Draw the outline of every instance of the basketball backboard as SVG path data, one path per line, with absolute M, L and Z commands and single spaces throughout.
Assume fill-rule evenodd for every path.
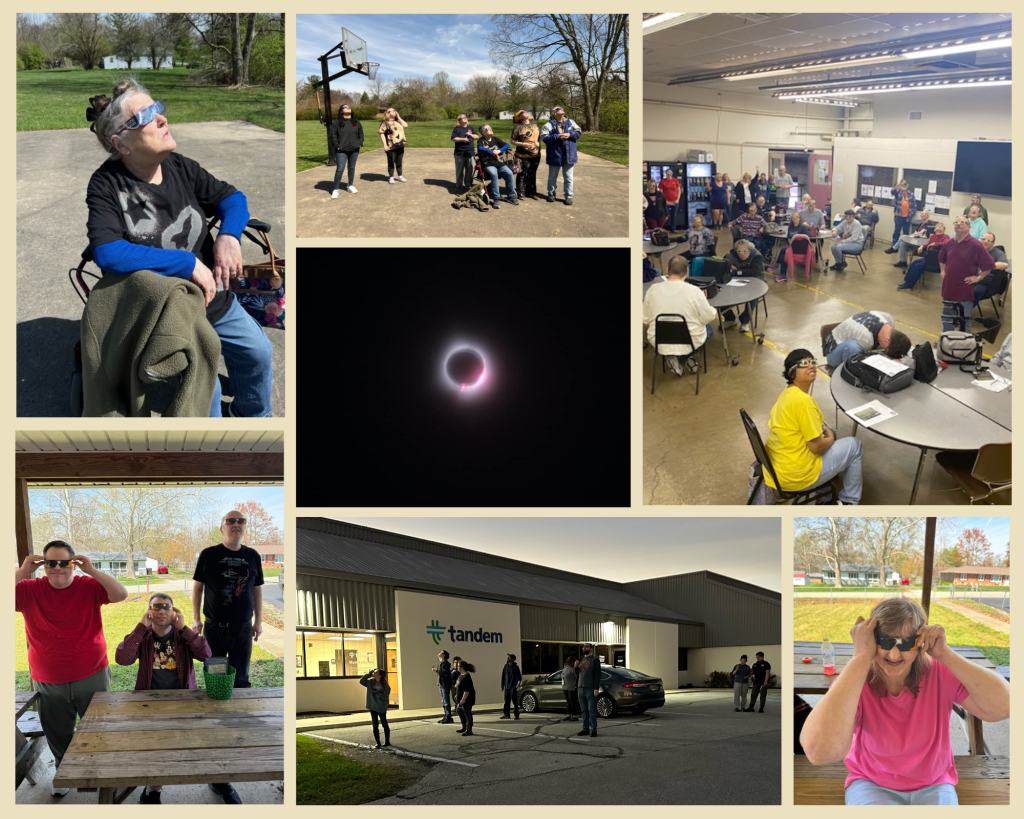
M 367 49 L 365 40 L 357 36 L 347 29 L 342 26 L 342 44 L 345 60 L 347 67 L 353 68 L 368 63 Z M 361 73 L 366 73 L 365 68 Z

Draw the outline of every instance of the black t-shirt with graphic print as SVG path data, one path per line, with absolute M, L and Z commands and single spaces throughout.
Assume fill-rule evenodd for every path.
M 207 227 L 207 220 L 215 215 L 217 204 L 237 191 L 234 187 L 215 178 L 193 160 L 172 151 L 162 163 L 162 181 L 158 184 L 144 182 L 136 177 L 117 159 L 109 159 L 93 173 L 87 189 L 88 235 L 91 248 L 122 239 L 136 244 L 165 249 L 185 250 L 192 253 L 213 270 L 213 239 Z M 207 307 L 207 319 L 213 324 L 226 313 L 234 296 L 228 291 L 219 291 Z
M 203 613 L 206 620 L 215 623 L 226 623 L 237 624 L 251 621 L 254 610 L 254 586 L 263 586 L 264 582 L 259 553 L 243 544 L 238 551 L 232 551 L 222 544 L 206 548 L 200 553 L 192 580 L 205 583 Z
M 151 690 L 169 690 L 178 688 L 177 659 L 175 655 L 175 632 L 173 626 L 163 638 L 154 632 L 154 654 L 151 685 Z

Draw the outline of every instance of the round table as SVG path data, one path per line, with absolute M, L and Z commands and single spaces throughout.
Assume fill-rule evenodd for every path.
M 979 449 L 983 444 L 1006 443 L 1011 440 L 1010 419 L 1010 390 L 993 393 L 970 384 L 974 374 L 962 372 L 951 365 L 947 370 L 940 369 L 939 376 L 931 384 L 915 381 L 907 388 L 887 395 L 858 388 L 842 379 L 840 366 L 831 375 L 831 394 L 837 405 L 843 412 L 876 399 L 895 411 L 897 415 L 869 428 L 871 432 L 894 441 L 917 447 L 920 454 L 910 498 L 910 505 L 915 503 L 927 450 L 967 451 Z M 1001 376 L 1009 379 L 1010 373 L 998 368 L 991 369 Z M 861 425 L 854 420 L 854 436 Z
M 724 350 L 727 358 L 734 367 L 739 363 L 739 356 L 730 353 L 726 336 L 722 315 L 724 310 L 753 302 L 763 302 L 765 307 L 765 314 L 767 319 L 767 307 L 765 297 L 768 291 L 768 284 L 764 279 L 751 277 L 738 277 L 731 280 L 745 282 L 744 286 L 728 284 L 720 287 L 718 293 L 708 303 L 718 311 L 719 326 L 723 341 Z M 752 316 L 753 321 L 751 334 L 753 343 L 763 343 L 764 335 L 755 332 L 757 326 L 759 310 L 756 304 Z
M 643 245 L 643 251 L 650 257 L 656 257 L 658 260 L 658 265 L 664 274 L 661 256 L 666 252 L 672 250 L 678 247 L 679 243 L 675 242 L 671 242 L 666 246 L 655 245 L 648 240 L 644 240 Z

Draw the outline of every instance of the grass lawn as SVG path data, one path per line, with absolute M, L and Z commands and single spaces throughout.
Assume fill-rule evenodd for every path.
M 858 616 L 869 617 L 872 606 L 870 600 L 866 602 L 847 602 L 830 605 L 802 605 L 798 603 L 794 607 L 794 639 L 798 641 L 819 641 L 826 637 L 836 643 L 847 643 L 851 641 L 849 631 Z M 954 645 L 1010 647 L 1009 635 L 972 621 L 960 614 L 940 606 L 933 606 L 930 613 L 930 623 L 944 626 L 948 645 Z
M 102 609 L 103 620 L 109 660 L 112 670 L 112 690 L 133 690 L 136 677 L 136 666 L 118 666 L 113 657 L 118 645 L 137 625 L 148 605 L 148 598 L 144 596 L 139 600 L 133 601 L 131 597 L 122 603 L 106 605 Z M 284 685 L 283 662 L 254 643 L 251 656 L 250 681 L 254 687 L 278 687 Z M 30 690 L 24 619 L 20 613 L 15 613 L 15 658 L 16 686 L 18 691 Z M 176 607 L 187 613 L 186 624 L 191 625 L 191 597 L 181 592 L 170 592 Z M 197 670 L 197 686 L 205 688 L 202 672 Z
M 324 165 L 328 161 L 327 142 L 324 126 L 317 121 L 305 121 L 294 122 L 296 138 L 296 172 Z M 584 133 L 577 145 L 579 151 L 624 165 L 628 164 L 629 137 L 615 134 L 595 133 Z M 410 123 L 408 131 L 409 147 L 453 148 L 451 133 L 455 125 L 453 120 Z M 376 150 L 383 152 L 377 129 L 380 121 L 364 122 L 364 144 L 360 153 Z M 512 130 L 511 121 L 490 121 L 498 138 L 508 140 Z M 485 120 L 473 120 L 469 122 L 477 133 Z
M 1010 666 L 1010 649 L 1006 647 L 983 646 L 979 648 L 984 655 L 997 666 Z
M 409 783 L 409 776 L 398 769 L 378 764 L 366 763 L 348 758 L 334 750 L 331 744 L 300 735 L 296 736 L 296 801 L 298 805 L 352 805 L 363 804 L 392 795 L 403 789 Z
M 225 86 L 191 85 L 188 81 L 190 69 L 176 68 L 159 70 L 139 69 L 131 72 L 153 97 L 165 103 L 171 126 L 178 122 L 223 121 L 244 120 L 280 132 L 285 130 L 285 89 L 258 87 L 231 90 Z M 17 130 L 46 130 L 84 128 L 88 126 L 85 115 L 89 97 L 101 94 L 110 95 L 112 86 L 128 72 L 104 70 L 55 69 L 16 72 L 17 94 Z
M 275 578 L 279 576 L 281 571 L 281 567 L 263 567 L 262 571 L 264 578 L 272 577 Z

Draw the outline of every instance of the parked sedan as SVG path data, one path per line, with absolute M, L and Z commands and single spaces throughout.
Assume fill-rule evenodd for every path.
M 605 718 L 613 717 L 620 709 L 629 709 L 639 714 L 650 708 L 662 707 L 665 703 L 664 685 L 661 679 L 632 670 L 618 667 L 602 666 L 600 693 L 597 700 L 598 715 Z M 565 711 L 565 701 L 561 685 L 561 671 L 555 673 L 525 677 L 519 693 L 520 707 L 526 714 L 542 710 L 552 710 Z

